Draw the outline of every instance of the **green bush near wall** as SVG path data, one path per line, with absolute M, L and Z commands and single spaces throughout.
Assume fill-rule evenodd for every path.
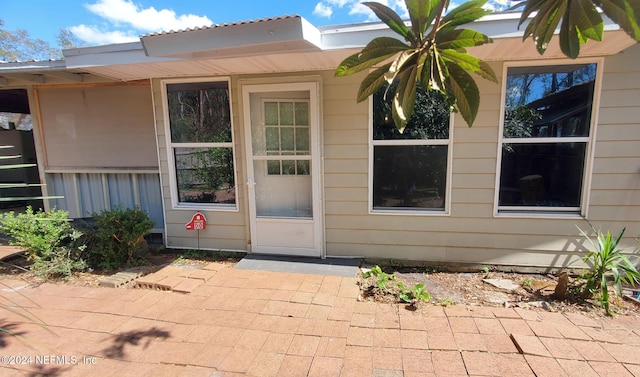
M 88 237 L 89 249 L 89 262 L 91 266 L 107 269 L 112 269 L 127 265 L 137 264 L 141 255 L 148 250 L 144 236 L 150 232 L 154 225 L 147 213 L 137 207 L 125 209 L 121 206 L 117 206 L 112 209 L 92 214 L 96 224 Z
M 24 248 L 30 261 L 32 261 L 31 270 L 38 275 L 46 278 L 70 276 L 74 271 L 86 269 L 87 265 L 85 261 L 87 250 L 82 241 L 82 233 L 72 227 L 66 211 L 54 209 L 45 212 L 39 209 L 36 213 L 29 205 L 23 213 L 10 212 L 0 215 L 0 232 L 12 237 L 10 244 Z

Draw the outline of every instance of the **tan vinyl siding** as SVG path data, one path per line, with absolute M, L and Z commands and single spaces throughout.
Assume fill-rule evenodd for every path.
M 334 229 L 352 229 L 357 223 L 352 223 L 346 227 L 337 224 L 335 220 L 349 219 L 354 215 L 366 216 L 368 212 L 368 144 L 369 131 L 367 126 L 369 117 L 368 102 L 357 103 L 356 98 L 358 85 L 363 76 L 357 75 L 348 77 L 334 78 L 332 72 L 323 72 L 323 124 L 324 150 L 324 199 L 326 250 L 328 255 L 344 255 L 351 256 L 356 255 L 348 248 L 337 250 L 333 247 L 335 235 Z M 353 243 L 360 241 L 354 238 Z
M 452 182 L 448 194 L 452 197 L 449 216 L 370 213 L 368 198 L 369 192 L 369 104 L 355 102 L 357 88 L 364 75 L 336 79 L 328 72 L 324 77 L 325 193 L 326 246 L 328 255 L 369 257 L 434 261 L 539 266 L 566 266 L 575 261 L 584 249 L 584 242 L 575 225 L 586 228 L 587 224 L 579 216 L 523 215 L 516 217 L 494 216 L 502 83 L 496 84 L 480 79 L 476 80 L 482 93 L 480 109 L 475 124 L 470 128 L 458 114 L 454 115 Z M 640 68 L 628 62 L 640 61 L 640 46 L 635 46 L 627 52 L 606 59 L 594 161 L 590 194 L 589 201 L 589 218 L 596 226 L 617 231 L 627 225 L 627 243 L 632 244 L 632 238 L 640 233 L 640 166 L 638 162 L 640 137 L 640 109 L 636 100 L 640 90 Z M 492 66 L 498 77 L 502 77 L 503 64 L 494 62 Z M 635 96 L 633 101 L 626 96 Z
M 579 216 L 523 215 L 508 217 L 495 215 L 495 193 L 503 85 L 477 78 L 482 95 L 480 111 L 474 125 L 470 128 L 459 115 L 455 113 L 452 140 L 451 183 L 447 193 L 451 200 L 448 214 L 371 213 L 369 206 L 369 134 L 370 120 L 369 101 L 356 103 L 357 89 L 365 74 L 336 78 L 330 70 L 318 73 L 302 73 L 298 75 L 321 74 L 321 90 L 323 153 L 323 200 L 326 252 L 328 256 L 359 256 L 441 262 L 459 262 L 535 266 L 566 266 L 576 260 L 585 245 L 575 225 L 586 228 L 587 224 Z M 588 217 L 596 226 L 617 231 L 627 225 L 627 244 L 633 245 L 632 237 L 640 235 L 640 168 L 638 161 L 640 137 L 640 108 L 638 104 L 640 68 L 627 62 L 640 60 L 640 46 L 634 46 L 623 54 L 606 58 L 604 64 L 603 90 L 601 94 L 591 179 L 588 199 Z M 244 134 L 238 77 L 232 77 L 231 84 L 237 178 L 237 211 L 203 211 L 208 220 L 208 229 L 200 234 L 200 248 L 246 250 L 249 242 L 247 211 Z M 184 225 L 195 211 L 172 209 L 163 116 L 159 80 L 153 81 L 161 173 L 169 246 L 193 248 L 197 246 L 196 233 L 184 231 Z M 251 81 L 272 82 L 278 77 L 285 81 L 295 80 L 297 74 L 240 77 Z M 498 77 L 502 77 L 503 63 L 493 61 L 492 66 Z
M 244 161 L 242 151 L 242 120 L 239 116 L 239 108 L 237 86 L 237 80 L 232 79 L 230 83 L 230 92 L 234 138 L 235 168 L 237 172 L 236 179 L 236 200 L 238 211 L 223 211 L 207 209 L 200 210 L 207 219 L 207 229 L 199 232 L 199 242 L 197 231 L 185 231 L 185 224 L 190 221 L 196 209 L 174 209 L 172 204 L 169 169 L 174 169 L 169 165 L 164 115 L 161 80 L 156 79 L 152 81 L 155 108 L 156 131 L 158 142 L 162 186 L 165 214 L 167 247 L 174 248 L 194 248 L 198 247 L 202 249 L 247 250 L 245 207 L 244 181 Z M 208 79 L 203 77 L 203 81 Z
M 588 218 L 597 225 L 613 222 L 619 223 L 612 231 L 618 232 L 623 226 L 627 226 L 628 245 L 637 246 L 630 239 L 640 234 L 640 104 L 637 99 L 640 94 L 640 67 L 637 63 L 640 59 L 640 45 L 634 45 L 622 53 L 606 58 L 604 67 L 605 71 L 601 96 L 601 104 L 598 120 L 597 139 L 593 169 L 590 204 Z

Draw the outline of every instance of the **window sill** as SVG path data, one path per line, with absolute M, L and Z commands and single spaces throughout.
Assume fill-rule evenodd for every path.
M 415 209 L 388 209 L 374 208 L 370 209 L 369 213 L 375 215 L 389 215 L 412 216 L 448 216 L 451 214 L 445 210 L 437 210 Z
M 184 203 L 173 204 L 172 209 L 175 210 L 179 210 L 202 211 L 215 211 L 234 212 L 238 212 L 238 208 L 237 205 L 213 204 Z
M 548 219 L 580 219 L 584 216 L 579 212 L 548 211 L 512 211 L 498 210 L 498 212 L 494 214 L 494 217 L 509 218 L 523 218 Z

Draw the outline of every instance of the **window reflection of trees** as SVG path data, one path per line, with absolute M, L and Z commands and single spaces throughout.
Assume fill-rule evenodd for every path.
M 235 204 L 235 190 L 233 157 L 232 148 L 227 144 L 231 142 L 231 117 L 227 82 L 211 82 L 209 83 L 187 83 L 167 85 L 167 91 L 171 138 L 174 154 L 179 201 L 194 203 L 218 203 Z M 208 144 L 207 148 L 200 145 Z
M 504 122 L 504 137 L 509 138 L 588 136 L 588 132 L 590 125 L 590 118 L 596 71 L 596 64 L 543 67 L 524 67 L 510 68 L 507 80 Z
M 436 91 L 426 91 L 418 86 L 416 97 L 416 101 L 414 112 L 402 134 L 398 130 L 393 122 L 392 111 L 392 91 L 385 97 L 385 93 L 387 86 L 383 86 L 373 97 L 374 103 L 374 119 L 373 134 L 374 140 L 417 139 L 447 139 L 449 136 L 449 108 L 446 104 L 442 95 Z
M 588 139 L 590 130 L 597 64 L 588 64 L 530 67 L 509 67 L 507 76 L 503 134 L 499 205 L 504 207 L 515 206 L 567 208 L 573 210 L 581 205 L 581 194 Z
M 410 208 L 440 210 L 444 209 L 445 203 L 448 154 L 448 145 L 429 145 L 428 140 L 445 140 L 449 138 L 449 109 L 440 93 L 433 91 L 427 92 L 418 87 L 414 113 L 403 133 L 399 133 L 393 122 L 391 106 L 392 100 L 390 95 L 385 98 L 386 87 L 382 87 L 373 97 L 373 138 L 374 142 L 373 181 L 373 206 L 378 209 L 387 208 Z M 416 140 L 414 145 L 410 140 Z M 384 145 L 379 144 L 386 140 Z
M 202 143 L 231 142 L 231 125 L 228 89 L 224 88 L 188 90 L 171 90 L 173 85 L 169 85 L 169 113 L 171 121 L 171 138 L 173 143 L 204 142 Z

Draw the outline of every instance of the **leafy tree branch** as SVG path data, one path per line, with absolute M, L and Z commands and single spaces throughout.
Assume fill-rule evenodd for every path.
M 364 78 L 358 91 L 357 101 L 361 103 L 385 84 L 390 84 L 385 95 L 393 96 L 392 117 L 397 128 L 402 134 L 414 110 L 417 86 L 439 91 L 444 97 L 451 111 L 459 111 L 470 127 L 474 122 L 479 108 L 480 98 L 479 91 L 471 73 L 497 83 L 496 75 L 487 63 L 467 52 L 467 48 L 493 42 L 488 36 L 463 26 L 477 20 L 491 12 L 485 9 L 486 0 L 475 0 L 469 1 L 449 11 L 450 0 L 405 0 L 411 23 L 410 27 L 391 9 L 377 2 L 367 2 L 361 3 L 370 8 L 383 23 L 402 38 L 379 37 L 372 40 L 359 52 L 344 59 L 335 72 L 335 76 L 344 76 L 368 70 L 382 63 Z M 589 40 L 602 41 L 604 33 L 604 23 L 601 13 L 613 20 L 635 41 L 640 42 L 640 0 L 525 0 L 515 5 L 512 9 L 524 7 L 519 25 L 527 23 L 522 40 L 533 38 L 539 53 L 543 55 L 559 25 L 559 41 L 562 52 L 570 58 L 576 58 L 580 52 L 580 46 Z

